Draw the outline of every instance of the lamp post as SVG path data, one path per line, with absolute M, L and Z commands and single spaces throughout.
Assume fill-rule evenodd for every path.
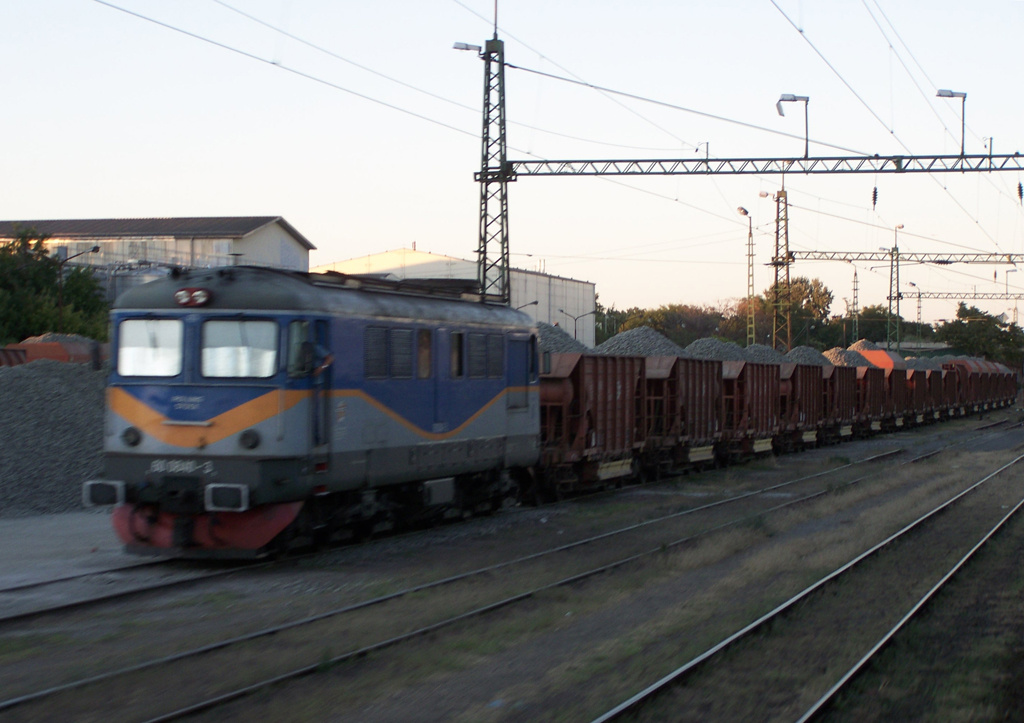
M 803 102 L 805 106 L 805 151 L 804 158 L 809 158 L 809 143 L 808 120 L 808 110 L 809 96 L 799 96 L 792 94 L 782 94 L 776 105 L 779 116 L 784 116 L 782 102 Z
M 753 261 L 754 255 L 752 229 L 752 218 L 744 207 L 738 207 L 737 212 L 748 219 L 747 257 L 748 261 L 747 286 L 747 332 L 746 343 L 748 347 L 755 344 L 755 332 L 754 291 Z
M 63 271 L 64 265 L 73 259 L 86 254 L 97 253 L 101 250 L 97 244 L 86 251 L 79 252 L 58 261 L 58 332 L 63 333 Z
M 515 310 L 520 310 L 530 306 L 535 306 L 539 304 L 539 300 L 534 300 L 520 306 L 514 307 L 517 309 Z
M 960 153 L 961 157 L 965 155 L 965 146 L 964 142 L 965 132 L 965 110 L 966 92 L 961 92 L 944 89 L 939 89 L 935 97 L 946 98 L 960 98 L 962 102 L 961 115 L 961 146 Z
M 577 326 L 578 320 L 585 317 L 589 315 L 596 314 L 596 310 L 589 311 L 577 316 L 572 315 L 560 308 L 558 311 L 563 314 L 570 318 L 574 320 L 574 339 L 577 339 Z

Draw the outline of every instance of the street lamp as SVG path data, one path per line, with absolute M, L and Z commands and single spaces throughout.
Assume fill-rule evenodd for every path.
M 89 249 L 58 260 L 58 332 L 63 333 L 63 271 L 64 265 L 73 259 L 86 254 L 97 253 L 100 251 L 100 246 L 96 245 Z
M 752 218 L 744 207 L 738 207 L 737 212 L 748 219 L 747 258 L 748 258 L 747 291 L 747 346 L 755 345 L 755 318 L 753 298 L 754 294 L 753 260 L 754 254 L 752 230 Z
M 585 317 L 589 315 L 596 314 L 596 310 L 589 311 L 577 316 L 572 315 L 560 308 L 559 307 L 558 311 L 563 314 L 570 318 L 574 320 L 574 339 L 578 338 L 577 337 L 577 326 L 578 320 Z
M 782 102 L 803 102 L 805 106 L 805 151 L 804 158 L 809 158 L 809 152 L 808 116 L 808 110 L 809 96 L 799 96 L 791 94 L 782 94 L 776 105 L 779 116 L 784 116 Z
M 961 92 L 944 89 L 940 89 L 937 93 L 936 97 L 945 98 L 960 98 L 962 102 L 961 115 L 961 148 L 960 153 L 961 157 L 965 155 L 964 144 L 965 118 L 965 110 L 966 92 Z
M 539 301 L 538 300 L 534 300 L 520 306 L 516 307 L 515 306 L 516 310 L 520 310 L 527 307 L 531 306 L 535 306 L 538 305 Z

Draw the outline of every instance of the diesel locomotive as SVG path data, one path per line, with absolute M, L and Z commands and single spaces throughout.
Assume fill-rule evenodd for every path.
M 179 272 L 121 294 L 112 310 L 112 372 L 108 383 L 103 478 L 85 482 L 83 493 L 87 505 L 114 505 L 113 525 L 129 551 L 227 556 L 259 555 L 298 542 L 324 543 L 335 537 L 434 518 L 486 512 L 499 507 L 517 479 L 527 480 L 539 457 L 538 337 L 529 317 L 508 307 L 465 301 L 459 289 L 330 274 L 307 274 L 250 267 L 228 268 Z

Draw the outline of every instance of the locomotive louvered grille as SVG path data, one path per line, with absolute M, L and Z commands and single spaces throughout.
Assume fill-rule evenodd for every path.
M 386 378 L 388 370 L 387 337 L 387 330 L 379 327 L 369 327 L 365 330 L 364 343 L 364 361 L 365 377 L 370 378 Z
M 487 359 L 487 337 L 483 334 L 472 333 L 468 335 L 468 370 L 470 378 L 482 378 L 486 376 L 488 368 Z
M 393 329 L 390 333 L 390 376 L 396 378 L 413 378 L 413 331 L 406 329 Z

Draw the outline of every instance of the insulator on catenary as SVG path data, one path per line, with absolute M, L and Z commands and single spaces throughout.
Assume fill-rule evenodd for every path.
M 874 211 L 876 206 L 878 198 L 878 190 L 877 186 L 874 186 L 872 194 L 872 206 Z
M 1020 182 L 1018 182 L 1018 198 L 1024 206 L 1024 185 Z

